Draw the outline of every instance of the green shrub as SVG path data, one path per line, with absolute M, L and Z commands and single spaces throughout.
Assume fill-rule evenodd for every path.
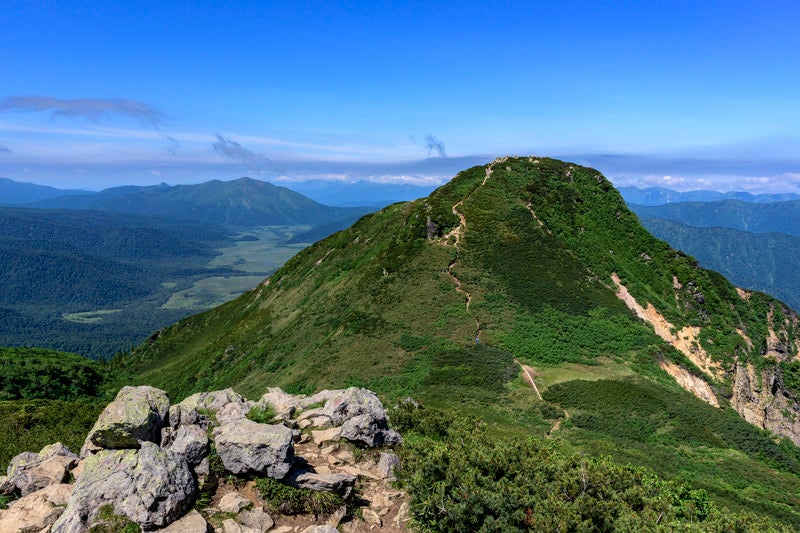
M 251 408 L 247 413 L 246 418 L 252 421 L 265 424 L 271 423 L 277 414 L 275 410 L 270 406 L 263 407 L 256 405 Z
M 422 531 L 718 531 L 790 531 L 766 518 L 722 512 L 715 507 L 705 491 L 680 482 L 664 481 L 647 469 L 619 464 L 607 457 L 588 457 L 559 451 L 555 443 L 532 439 L 498 436 L 484 423 L 427 409 L 403 408 L 401 416 L 395 415 L 407 430 L 401 458 L 403 467 L 398 473 L 398 480 L 409 493 L 413 526 Z M 450 418 L 450 424 L 445 427 L 440 422 L 443 417 Z
M 316 515 L 325 515 L 333 513 L 345 503 L 342 497 L 334 493 L 313 491 L 306 489 L 301 489 L 288 486 L 272 478 L 264 477 L 255 480 L 256 489 L 271 511 L 291 515 L 312 513 Z

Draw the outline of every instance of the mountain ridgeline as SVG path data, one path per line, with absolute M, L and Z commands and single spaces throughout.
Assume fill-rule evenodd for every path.
M 488 420 L 503 433 L 545 434 L 579 450 L 649 467 L 668 477 L 688 476 L 727 507 L 767 513 L 783 522 L 800 526 L 800 505 L 789 496 L 800 489 L 800 419 L 796 393 L 800 390 L 800 325 L 794 311 L 765 294 L 738 289 L 717 273 L 700 268 L 695 260 L 648 234 L 611 184 L 598 171 L 549 158 L 504 158 L 462 172 L 427 198 L 390 206 L 303 250 L 254 290 L 226 304 L 164 328 L 131 353 L 118 356 L 109 363 L 121 381 L 154 385 L 179 398 L 197 391 L 231 386 L 245 395 L 256 396 L 275 384 L 292 393 L 309 393 L 327 387 L 364 386 L 391 400 L 412 396 L 429 406 L 451 408 Z
M 43 200 L 30 204 L 31 207 L 54 209 L 85 209 L 151 216 L 160 216 L 206 226 L 211 225 L 232 228 L 278 225 L 307 225 L 316 226 L 346 220 L 350 223 L 368 210 L 364 208 L 348 208 L 323 205 L 289 189 L 249 178 L 241 178 L 233 181 L 214 180 L 200 184 L 170 186 L 165 184 L 145 187 L 131 186 L 109 188 L 94 194 L 72 195 Z

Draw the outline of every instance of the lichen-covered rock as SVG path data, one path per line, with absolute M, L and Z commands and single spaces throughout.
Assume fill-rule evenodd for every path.
M 161 428 L 167 417 L 170 404 L 166 392 L 149 386 L 140 386 L 136 387 L 123 387 L 112 402 L 104 409 L 87 437 L 87 443 L 103 449 L 113 449 L 138 448 L 142 441 L 159 443 Z
M 181 425 L 196 425 L 200 423 L 200 417 L 196 410 L 190 406 L 179 403 L 180 404 L 171 405 L 169 409 L 169 427 L 176 429 Z
M 62 513 L 72 491 L 72 485 L 59 483 L 48 486 L 21 498 L 11 503 L 8 509 L 0 514 L 0 532 L 40 532 L 52 525 Z
M 174 434 L 169 449 L 174 452 L 183 455 L 188 463 L 193 466 L 199 465 L 204 458 L 208 455 L 210 446 L 209 440 L 207 434 L 200 426 L 194 425 L 180 425 Z
M 214 429 L 215 446 L 226 470 L 232 473 L 249 475 L 258 474 L 280 479 L 288 473 L 293 459 L 293 450 L 292 431 L 285 426 L 261 424 L 245 419 L 234 423 L 224 424 Z
M 14 457 L 7 468 L 8 480 L 3 489 L 2 493 L 7 493 L 18 489 L 23 496 L 30 494 L 50 485 L 62 483 L 68 479 L 70 469 L 77 465 L 79 458 L 65 446 L 59 442 L 45 447 L 38 453 L 24 452 Z
M 181 455 L 161 448 L 145 440 L 139 449 L 103 450 L 85 460 L 84 471 L 75 484 L 74 491 L 64 512 L 52 528 L 52 533 L 78 533 L 86 530 L 103 506 L 111 504 L 115 513 L 126 516 L 146 530 L 166 526 L 182 516 L 193 505 L 196 495 L 196 486 L 188 465 Z

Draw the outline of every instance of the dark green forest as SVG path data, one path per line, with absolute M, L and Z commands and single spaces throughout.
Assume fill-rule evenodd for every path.
M 668 242 L 675 248 L 682 250 L 698 259 L 702 266 L 720 272 L 736 285 L 748 289 L 765 292 L 789 304 L 794 309 L 800 309 L 800 271 L 797 267 L 800 262 L 800 236 L 783 233 L 754 233 L 721 227 L 694 227 L 663 219 L 651 218 L 642 218 L 642 225 L 656 236 Z

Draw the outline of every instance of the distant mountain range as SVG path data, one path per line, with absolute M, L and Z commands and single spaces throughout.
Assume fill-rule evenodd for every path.
M 754 194 L 743 192 L 723 192 L 707 190 L 700 190 L 680 192 L 664 188 L 640 188 L 632 186 L 618 188 L 626 202 L 639 205 L 650 206 L 681 202 L 711 202 L 725 200 L 737 200 L 745 202 L 760 203 L 778 202 L 794 200 L 800 200 L 800 195 L 794 193 Z
M 66 195 L 92 194 L 92 191 L 59 189 L 53 187 L 15 181 L 7 178 L 0 178 L 0 205 L 24 204 Z
M 696 227 L 721 227 L 756 233 L 778 232 L 793 235 L 800 235 L 800 200 L 766 203 L 754 203 L 737 200 L 726 200 L 714 202 L 691 202 L 673 203 L 656 206 L 643 206 L 628 202 L 629 208 L 642 218 L 659 218 L 669 220 Z
M 199 184 L 170 186 L 165 184 L 145 187 L 126 186 L 107 189 L 94 194 L 70 195 L 47 199 L 28 204 L 32 207 L 52 209 L 80 209 L 165 217 L 183 221 L 233 228 L 280 225 L 308 225 L 315 226 L 343 221 L 343 228 L 370 210 L 362 207 L 334 207 L 323 205 L 289 189 L 249 178 L 241 178 L 233 181 L 211 181 Z

